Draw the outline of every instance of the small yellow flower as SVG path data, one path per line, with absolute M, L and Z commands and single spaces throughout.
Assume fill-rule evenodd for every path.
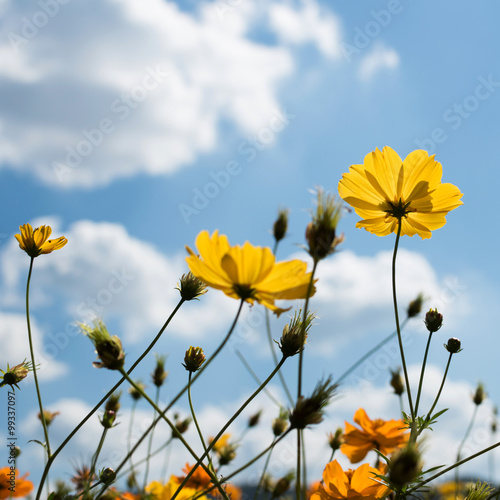
M 220 235 L 216 230 L 211 237 L 207 231 L 203 231 L 197 236 L 196 243 L 200 256 L 186 246 L 189 255 L 186 260 L 192 273 L 210 287 L 221 290 L 230 297 L 237 299 L 242 299 L 252 304 L 256 301 L 268 308 L 278 315 L 287 310 L 276 306 L 274 301 L 282 299 L 289 300 L 306 298 L 311 274 L 306 272 L 308 264 L 299 260 L 294 260 L 276 263 L 272 251 L 268 248 L 256 247 L 247 242 L 242 246 L 230 246 L 226 235 Z
M 446 223 L 445 217 L 448 212 L 463 204 L 460 200 L 462 194 L 456 186 L 448 183 L 441 183 L 442 165 L 424 150 L 413 151 L 403 161 L 394 150 L 387 146 L 381 151 L 377 149 L 365 156 L 364 165 L 352 165 L 348 173 L 344 173 L 338 187 L 340 196 L 354 208 L 356 212 L 363 220 L 356 223 L 356 227 L 363 227 L 368 231 L 379 236 L 384 236 L 393 232 L 397 233 L 399 220 L 401 221 L 401 235 L 420 235 L 423 239 L 431 237 L 432 231 L 441 227 Z
M 67 239 L 63 236 L 53 240 L 49 240 L 52 230 L 50 226 L 41 226 L 33 230 L 32 226 L 29 224 L 25 224 L 19 227 L 21 234 L 16 234 L 15 237 L 19 243 L 19 247 L 27 253 L 30 257 L 34 258 L 41 254 L 47 254 L 59 249 L 66 245 Z

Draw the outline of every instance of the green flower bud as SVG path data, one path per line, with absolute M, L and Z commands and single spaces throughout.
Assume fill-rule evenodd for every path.
M 444 346 L 449 353 L 454 354 L 459 352 L 463 350 L 462 348 L 461 350 L 461 343 L 459 339 L 455 338 L 449 338 L 447 344 L 444 344 Z
M 190 271 L 186 274 L 183 274 L 180 280 L 180 282 L 176 288 L 180 293 L 182 299 L 189 301 L 194 299 L 198 300 L 198 297 L 206 293 L 207 291 L 207 287 L 205 283 L 204 283 L 196 277 Z
M 438 313 L 437 309 L 430 309 L 426 314 L 424 322 L 429 332 L 432 333 L 437 332 L 441 328 L 443 321 L 443 316 L 439 313 Z
M 205 357 L 203 351 L 201 347 L 194 347 L 192 346 L 186 351 L 183 365 L 187 370 L 194 373 L 200 369 L 202 364 L 205 362 Z

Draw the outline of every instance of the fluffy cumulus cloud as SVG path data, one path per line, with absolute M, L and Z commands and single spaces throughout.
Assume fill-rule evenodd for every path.
M 336 16 L 330 11 L 321 8 L 317 3 L 310 0 L 302 1 L 301 7 L 297 9 L 288 4 L 272 4 L 269 13 L 270 23 L 272 27 L 283 41 L 290 44 L 298 44 L 311 43 L 315 45 L 319 51 L 329 58 L 338 58 L 341 54 L 340 48 L 341 28 L 340 22 Z
M 394 49 L 386 47 L 386 46 L 380 43 L 376 43 L 366 55 L 362 59 L 359 66 L 359 75 L 362 80 L 368 80 L 384 69 L 392 69 L 399 66 L 400 60 L 398 53 Z
M 94 186 L 143 172 L 153 175 L 172 172 L 215 147 L 219 121 L 228 120 L 245 133 L 266 125 L 279 104 L 276 97 L 276 85 L 293 70 L 293 63 L 289 52 L 281 47 L 258 44 L 245 36 L 247 21 L 220 18 L 214 9 L 201 7 L 194 13 L 183 12 L 175 3 L 161 0 L 121 0 L 91 1 L 84 4 L 54 0 L 25 6 L 13 1 L 4 2 L 0 47 L 2 75 L 0 87 L 5 98 L 0 109 L 0 130 L 3 146 L 0 159 L 1 165 L 20 168 L 34 173 L 47 183 L 72 186 Z

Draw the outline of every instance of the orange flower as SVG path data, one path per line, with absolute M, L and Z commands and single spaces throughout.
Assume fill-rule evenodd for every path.
M 386 421 L 382 419 L 371 420 L 367 415 L 364 409 L 360 408 L 356 412 L 354 416 L 354 420 L 361 428 L 361 430 L 347 422 L 343 436 L 344 442 L 340 449 L 346 456 L 350 459 L 351 463 L 356 463 L 364 459 L 368 452 L 374 449 L 378 450 L 385 455 L 389 454 L 406 443 L 409 437 L 409 433 L 405 432 L 403 420 L 392 420 Z
M 16 468 L 6 467 L 0 468 L 0 500 L 3 500 L 12 497 L 24 497 L 34 489 L 34 486 L 32 482 L 25 479 L 28 475 L 28 473 L 19 478 L 19 472 Z
M 337 461 L 334 460 L 326 465 L 323 475 L 323 484 L 320 484 L 310 497 L 310 500 L 376 500 L 387 496 L 389 491 L 387 487 L 377 482 L 374 474 L 378 474 L 381 472 L 366 463 L 354 470 L 351 469 L 344 471 Z
M 186 488 L 191 488 L 200 491 L 204 490 L 211 486 L 211 479 L 207 472 L 200 466 L 198 466 L 185 485 Z M 192 468 L 187 462 L 185 466 L 181 471 L 184 472 L 184 476 L 175 476 L 176 480 L 180 483 L 182 483 L 184 479 L 188 474 Z
M 241 500 L 242 496 L 242 490 L 235 485 L 228 483 L 221 485 L 228 497 L 232 500 Z M 211 496 L 221 500 L 222 498 L 219 491 L 215 487 L 210 493 Z

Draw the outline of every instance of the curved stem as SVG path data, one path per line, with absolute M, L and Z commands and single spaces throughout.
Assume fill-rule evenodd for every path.
M 415 414 L 417 417 L 418 413 L 418 410 L 421 393 L 423 382 L 424 375 L 428 353 L 433 332 L 429 332 L 429 334 L 427 342 L 424 356 L 421 371 L 419 382 L 415 406 Z
M 65 439 L 50 458 L 47 463 L 43 472 L 38 491 L 37 490 L 36 500 L 40 500 L 41 491 L 41 487 L 48 473 L 50 468 L 56 457 L 71 439 L 94 414 L 118 388 L 125 380 L 123 376 L 108 392 L 94 407 L 71 432 Z M 137 366 L 151 350 L 159 339 L 179 309 L 186 300 L 181 299 L 170 315 L 169 317 L 156 336 L 147 348 L 132 365 L 127 372 L 129 376 Z
M 273 370 L 263 383 L 243 404 L 226 423 L 208 446 L 207 449 L 190 471 L 171 498 L 171 500 L 174 500 L 200 464 L 203 466 L 202 461 L 212 449 L 220 438 L 228 428 L 251 402 L 272 379 L 281 368 L 287 358 L 283 356 L 279 363 Z
M 305 301 L 302 325 L 302 340 L 304 340 L 306 328 L 306 321 L 308 310 L 309 300 L 312 292 L 314 281 L 314 277 L 319 261 L 320 260 L 314 259 L 312 272 Z M 297 448 L 296 493 L 297 500 L 300 500 L 301 496 L 301 430 L 297 428 Z M 301 349 L 299 354 L 298 369 L 297 400 L 302 396 L 302 385 L 303 357 L 304 349 Z
M 31 328 L 29 306 L 29 294 L 30 284 L 34 261 L 34 257 L 31 257 L 26 288 L 26 315 L 29 345 L 32 367 L 36 391 L 40 414 L 40 418 L 43 428 L 45 443 L 45 447 L 47 455 L 47 464 L 51 458 L 51 453 L 48 430 L 48 426 L 45 419 L 44 412 L 38 380 L 36 364 L 34 352 Z
M 400 328 L 398 308 L 397 303 L 396 280 L 396 260 L 398 247 L 401 234 L 401 225 L 402 227 L 401 219 L 398 220 L 398 229 L 394 249 L 392 261 L 392 280 L 393 302 L 395 317 L 398 340 L 401 358 L 408 398 L 411 417 L 412 421 L 411 426 L 411 434 L 410 441 L 414 433 L 415 425 L 415 414 L 411 395 L 411 391 L 407 369 L 402 341 L 401 328 Z
M 143 492 L 145 489 L 147 484 L 147 480 L 149 472 L 150 460 L 151 454 L 152 444 L 155 428 L 153 428 L 151 432 L 150 438 L 148 444 L 146 459 L 146 463 L 143 484 Z M 158 405 L 159 403 L 160 390 L 161 386 L 157 386 L 156 389 L 155 400 L 155 404 Z M 155 409 L 153 415 L 153 420 L 156 414 Z
M 95 472 L 98 458 L 105 440 L 106 435 L 108 430 L 108 428 L 104 428 L 97 448 L 91 463 L 91 467 L 89 475 L 89 491 L 91 488 L 90 483 Z
M 386 337 L 384 339 L 371 349 L 357 361 L 336 380 L 334 384 L 339 384 L 361 365 L 368 358 L 392 339 L 397 336 L 397 330 L 396 330 Z M 410 318 L 407 316 L 401 324 L 401 331 L 406 325 L 406 324 Z

